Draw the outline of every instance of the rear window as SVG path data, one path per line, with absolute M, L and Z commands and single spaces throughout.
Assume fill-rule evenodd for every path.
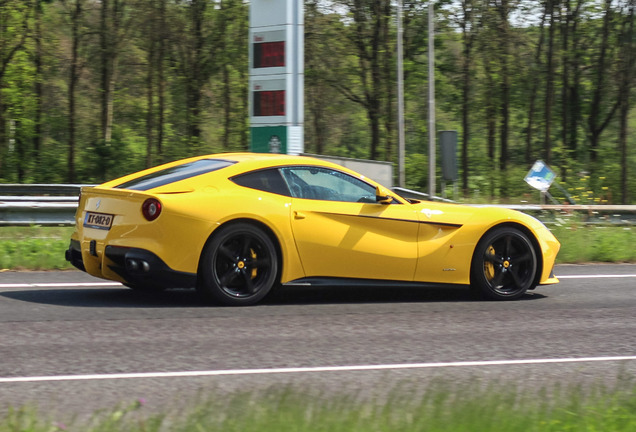
M 129 181 L 116 186 L 116 188 L 145 191 L 172 183 L 222 169 L 237 162 L 232 161 L 212 159 L 202 159 L 164 169 Z

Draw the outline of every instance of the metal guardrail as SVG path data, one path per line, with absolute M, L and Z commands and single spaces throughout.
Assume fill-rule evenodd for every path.
M 93 185 L 73 184 L 0 184 L 0 195 L 7 195 L 11 196 L 16 195 L 27 196 L 31 195 L 52 196 L 56 196 L 65 195 L 76 198 L 79 195 L 81 187 L 86 186 L 91 186 Z M 0 198 L 8 198 L 3 196 Z
M 41 225 L 71 225 L 75 223 L 74 216 L 77 208 L 80 189 L 85 185 L 71 184 L 0 184 L 0 226 Z
M 577 222 L 581 222 L 592 225 L 625 225 L 629 226 L 636 225 L 636 205 L 577 205 L 565 204 L 561 205 L 555 204 L 550 205 L 528 204 L 466 204 L 476 207 L 497 207 L 517 210 L 526 213 L 533 214 L 545 223 L 562 223 L 567 222 L 567 218 L 576 216 Z M 393 187 L 393 191 L 406 198 L 425 200 L 430 199 L 428 194 L 397 187 Z M 437 197 L 432 198 L 436 201 L 442 201 L 452 203 L 453 201 Z
M 78 198 L 81 187 L 91 185 L 51 184 L 35 184 L 31 185 L 21 184 L 0 184 L 0 226 L 39 225 L 71 225 L 75 223 L 74 217 L 78 203 Z M 543 222 L 555 222 L 574 215 L 584 222 L 594 224 L 607 224 L 636 225 L 636 205 L 537 205 L 531 204 L 509 205 L 495 205 L 482 204 L 473 206 L 484 207 L 497 207 L 513 209 L 528 213 L 536 214 Z M 429 196 L 423 193 L 402 188 L 393 187 L 393 191 L 406 198 L 428 200 Z M 452 202 L 438 197 L 432 197 L 438 201 Z

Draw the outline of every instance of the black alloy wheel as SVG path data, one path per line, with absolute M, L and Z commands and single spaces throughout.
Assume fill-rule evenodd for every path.
M 241 306 L 252 305 L 263 299 L 275 284 L 278 271 L 278 260 L 275 246 L 269 236 L 262 229 L 247 223 L 237 223 L 221 227 L 206 246 L 203 253 L 200 266 L 200 281 L 197 288 L 204 297 L 217 303 L 229 306 Z
M 508 227 L 498 227 L 486 234 L 477 245 L 473 259 L 471 271 L 471 285 L 480 291 L 485 298 L 496 300 L 510 300 L 517 299 L 524 295 L 527 290 L 534 288 L 537 269 L 537 258 L 535 249 L 528 236 L 516 228 Z

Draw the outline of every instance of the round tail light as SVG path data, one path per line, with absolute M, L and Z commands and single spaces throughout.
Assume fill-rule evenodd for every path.
M 149 198 L 143 203 L 142 208 L 142 214 L 148 221 L 152 221 L 158 218 L 161 213 L 162 209 L 162 205 L 160 201 L 154 198 Z

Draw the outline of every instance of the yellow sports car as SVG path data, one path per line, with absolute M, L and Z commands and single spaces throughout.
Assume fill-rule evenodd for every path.
M 193 286 L 206 298 L 224 305 L 250 305 L 262 300 L 277 284 L 298 285 L 358 283 L 362 285 L 463 285 L 473 287 L 488 299 L 517 299 L 538 285 L 558 283 L 552 272 L 560 243 L 541 222 L 525 214 L 501 208 L 483 208 L 405 199 L 364 176 L 338 165 L 307 157 L 245 153 L 200 156 L 166 164 L 82 190 L 76 217 L 76 225 L 66 257 L 76 267 L 100 278 L 118 281 L 134 289 L 146 290 Z

